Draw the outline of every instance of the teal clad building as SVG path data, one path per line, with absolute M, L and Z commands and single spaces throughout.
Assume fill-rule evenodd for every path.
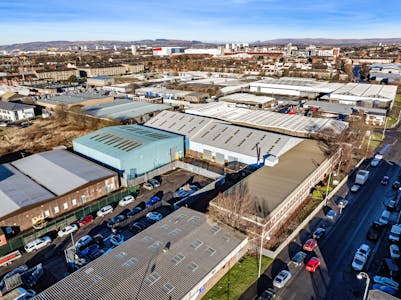
M 167 164 L 184 156 L 184 137 L 180 135 L 138 125 L 125 125 L 121 126 L 116 126 L 106 127 L 86 135 L 73 140 L 73 148 L 75 152 L 95 161 L 116 171 L 122 176 L 129 180 L 142 175 L 159 167 Z

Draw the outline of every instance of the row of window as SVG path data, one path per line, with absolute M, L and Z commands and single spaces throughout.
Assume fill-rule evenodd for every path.
M 53 212 L 54 214 L 58 214 L 60 211 L 60 210 L 59 206 L 54 206 L 53 208 Z M 63 210 L 68 210 L 69 208 L 69 204 L 68 202 L 64 202 L 62 206 Z M 45 218 L 50 217 L 50 210 L 45 210 L 43 213 L 43 214 Z M 77 201 L 76 199 L 72 199 L 71 202 L 72 207 L 76 206 L 77 205 Z M 82 204 L 86 203 L 86 196 L 82 194 L 81 199 Z

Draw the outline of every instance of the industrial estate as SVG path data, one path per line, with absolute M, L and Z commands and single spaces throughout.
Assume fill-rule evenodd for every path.
M 401 176 L 401 140 L 399 131 L 401 110 L 401 46 L 382 44 L 358 46 L 317 46 L 292 43 L 273 46 L 245 43 L 186 45 L 153 41 L 153 46 L 136 43 L 129 45 L 102 43 L 80 44 L 34 49 L 6 49 L 0 53 L 0 293 L 4 299 L 274 299 L 396 299 L 400 296 Z

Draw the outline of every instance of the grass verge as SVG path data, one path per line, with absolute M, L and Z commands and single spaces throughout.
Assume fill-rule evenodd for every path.
M 257 280 L 258 270 L 258 259 L 249 255 L 244 257 L 241 261 L 234 265 L 234 267 L 218 281 L 212 289 L 204 296 L 203 296 L 202 300 L 217 300 L 230 299 L 232 300 L 237 299 Z M 262 256 L 262 272 L 265 271 L 270 264 L 272 260 L 269 258 Z

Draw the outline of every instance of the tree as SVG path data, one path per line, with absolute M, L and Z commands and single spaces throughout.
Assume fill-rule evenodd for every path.
M 73 83 L 71 82 L 77 82 L 78 80 L 78 79 L 75 75 L 71 75 L 67 80 L 67 82 Z
M 58 120 L 63 122 L 66 121 L 67 117 L 67 109 L 65 105 L 63 104 L 59 105 L 57 105 L 55 109 L 55 116 Z

